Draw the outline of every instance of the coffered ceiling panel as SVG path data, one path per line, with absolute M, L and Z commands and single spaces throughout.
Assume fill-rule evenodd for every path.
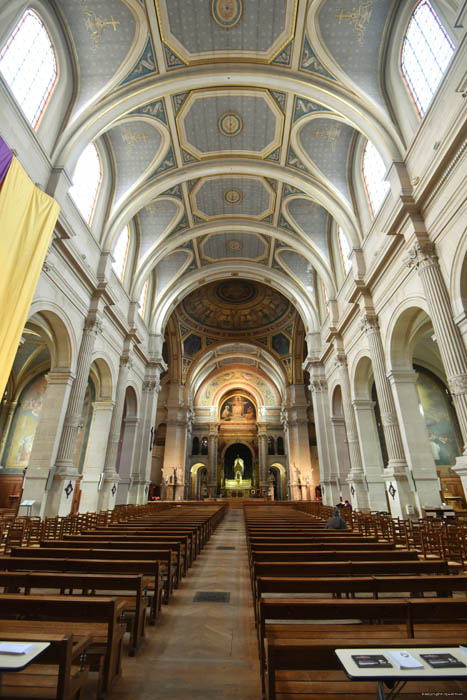
M 259 220 L 271 214 L 274 208 L 275 192 L 264 178 L 249 176 L 234 175 L 219 177 L 215 176 L 203 178 L 195 185 L 190 194 L 193 213 L 203 219 L 207 220 L 219 218 L 251 218 Z
M 139 258 L 141 259 L 156 243 L 164 233 L 168 233 L 180 214 L 181 208 L 181 204 L 172 198 L 160 198 L 152 202 L 140 211 L 137 216 L 139 221 L 140 233 L 140 239 Z
M 292 220 L 305 235 L 310 242 L 321 254 L 325 259 L 329 260 L 329 254 L 327 238 L 327 234 L 328 212 L 319 205 L 311 200 L 299 197 L 292 197 L 287 199 L 285 205 L 288 213 Z
M 267 258 L 269 247 L 267 243 L 261 236 L 252 234 L 232 233 L 223 233 L 208 236 L 200 245 L 200 257 L 207 262 L 211 262 L 229 258 L 240 259 L 248 259 L 258 262 Z
M 79 109 L 95 96 L 110 80 L 124 61 L 135 39 L 136 27 L 135 17 L 125 3 L 118 0 L 60 0 L 59 5 L 66 19 L 78 58 L 79 68 L 79 90 L 74 109 Z
M 153 125 L 141 119 L 133 119 L 108 130 L 107 135 L 111 144 L 116 167 L 116 182 L 114 199 L 115 203 L 139 180 L 149 173 L 159 151 L 162 139 L 159 130 Z
M 297 0 L 202 0 L 187 2 L 183 0 L 156 0 L 156 5 L 162 38 L 165 44 L 181 59 L 186 63 L 201 61 L 251 59 L 264 62 L 271 61 L 293 38 Z
M 299 132 L 299 142 L 304 151 L 309 158 L 344 196 L 350 199 L 347 177 L 347 161 L 351 140 L 356 131 L 351 127 L 336 120 L 320 117 L 310 119 Z
M 256 90 L 216 90 L 210 89 L 193 92 L 185 101 L 177 116 L 177 123 L 182 147 L 196 157 L 200 158 L 218 155 L 256 155 L 263 158 L 280 146 L 284 117 L 277 104 L 268 91 Z

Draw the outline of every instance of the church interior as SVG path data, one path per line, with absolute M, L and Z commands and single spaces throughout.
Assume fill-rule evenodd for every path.
M 339 597 L 350 594 L 327 575 L 328 586 L 276 588 L 260 576 L 315 579 L 296 563 L 317 546 L 326 568 L 326 547 L 334 546 L 337 573 L 340 548 L 381 550 L 408 556 L 387 573 L 425 571 L 407 563 L 415 551 L 418 565 L 443 558 L 443 567 L 430 573 L 461 580 L 467 557 L 467 260 L 466 192 L 467 2 L 455 0 L 0 0 L 0 253 L 5 274 L 0 282 L 1 366 L 0 443 L 0 587 L 9 557 L 37 555 L 43 545 L 72 548 L 71 538 L 87 535 L 83 545 L 103 547 L 99 528 L 112 529 L 140 552 L 159 541 L 161 580 L 154 583 L 151 624 L 141 653 L 134 639 L 144 632 L 145 616 L 130 634 L 131 658 L 124 658 L 122 680 L 120 656 L 104 656 L 97 697 L 242 698 L 319 699 L 321 690 L 287 674 L 310 671 L 291 662 L 310 655 L 312 638 L 293 648 L 283 630 L 265 632 L 263 617 L 282 619 L 267 594 L 317 593 Z M 96 687 L 84 679 L 55 697 L 92 697 Z M 323 529 L 334 507 L 345 503 L 342 533 Z M 319 647 L 328 681 L 337 672 L 328 647 Z M 351 691 L 336 686 L 336 697 L 370 698 L 377 690 Z M 230 597 L 196 605 L 200 588 Z M 282 555 L 283 575 L 272 567 L 274 546 Z M 0 593 L 0 635 L 13 640 L 3 623 Z M 255 660 L 236 686 L 235 677 L 254 656 Z M 159 677 L 141 681 L 148 664 Z M 139 614 L 123 611 L 129 629 Z M 258 660 L 254 622 L 260 627 Z M 53 639 L 48 654 L 66 641 Z M 457 608 L 459 625 L 467 614 Z

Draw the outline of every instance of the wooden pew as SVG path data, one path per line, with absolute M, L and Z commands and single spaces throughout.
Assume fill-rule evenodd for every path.
M 69 700 L 78 696 L 88 678 L 88 667 L 86 663 L 86 651 L 92 642 L 91 636 L 87 636 L 77 639 L 72 636 L 51 633 L 11 632 L 1 631 L 2 641 L 37 642 L 47 642 L 51 645 L 25 669 L 21 671 L 12 673 L 4 672 L 1 679 L 1 697 L 16 698 L 36 698 L 40 692 L 40 699 Z
M 143 575 L 143 585 L 152 591 L 149 624 L 155 624 L 162 603 L 162 585 L 159 561 L 125 560 L 68 559 L 52 558 L 46 558 L 0 557 L 0 571 L 23 572 L 53 572 L 86 576 L 105 574 L 120 576 L 128 574 L 133 575 Z
M 167 603 L 172 594 L 175 586 L 175 567 L 172 560 L 172 550 L 147 550 L 100 548 L 57 548 L 51 547 L 31 548 L 23 547 L 21 548 L 13 548 L 11 552 L 11 557 L 46 558 L 69 559 L 94 559 L 127 561 L 125 560 L 159 561 L 161 570 L 167 577 L 164 581 L 164 598 Z
M 181 544 L 178 542 L 157 542 L 157 544 L 150 542 L 145 542 L 135 538 L 133 540 L 117 541 L 110 540 L 106 538 L 97 540 L 80 537 L 75 540 L 53 540 L 41 541 L 40 546 L 47 548 L 72 549 L 90 549 L 99 548 L 109 550 L 133 550 L 143 551 L 158 553 L 164 550 L 171 551 L 174 555 L 171 559 L 171 564 L 175 573 L 175 587 L 178 587 L 181 581 L 183 568 L 183 564 L 181 552 Z
M 4 630 L 13 632 L 17 629 L 25 629 L 24 621 L 28 620 L 27 628 L 31 631 L 72 634 L 81 637 L 91 635 L 93 642 L 88 649 L 91 669 L 101 671 L 101 658 L 104 657 L 102 683 L 102 689 L 107 692 L 121 673 L 121 654 L 124 629 L 120 624 L 120 617 L 126 608 L 126 602 L 113 597 L 99 597 L 16 595 L 0 595 L 0 637 Z
M 460 566 L 456 564 L 452 566 L 444 560 L 436 560 L 402 561 L 359 561 L 313 562 L 308 561 L 296 562 L 255 562 L 253 566 L 253 577 L 262 576 L 285 577 L 289 578 L 302 577 L 312 578 L 317 577 L 353 576 L 392 575 L 446 574 L 459 572 Z
M 146 599 L 144 591 L 142 574 L 134 575 L 113 575 L 70 573 L 8 572 L 2 571 L 0 575 L 0 587 L 3 587 L 5 594 L 42 594 L 44 590 L 53 595 L 95 595 L 99 591 L 107 597 L 116 595 L 128 603 L 124 613 L 124 619 L 128 619 L 128 629 L 130 633 L 129 648 L 129 655 L 133 656 L 138 648 L 144 635 L 146 611 Z
M 368 639 L 360 638 L 356 639 L 266 639 L 267 695 L 268 700 L 311 700 L 359 698 L 373 698 L 377 696 L 376 682 L 359 682 L 349 681 L 340 664 L 335 653 L 335 648 L 352 648 L 359 647 L 373 649 L 388 647 L 401 648 L 401 641 L 399 637 L 394 638 L 389 635 Z M 428 682 L 411 682 L 409 688 L 412 697 L 420 697 L 433 695 L 448 696 L 464 695 L 465 684 L 453 681 Z M 452 647 L 452 640 L 440 639 L 438 635 L 427 636 L 423 639 L 404 639 L 403 644 L 404 648 L 431 647 Z
M 311 561 L 332 562 L 349 560 L 354 561 L 363 561 L 367 560 L 378 561 L 418 561 L 418 556 L 415 550 L 396 550 L 392 549 L 372 550 L 356 550 L 349 548 L 338 550 L 329 550 L 317 548 L 311 548 L 308 550 L 298 550 L 294 551 L 284 550 L 268 551 L 252 550 L 251 558 L 255 563 L 280 561 L 285 562 Z

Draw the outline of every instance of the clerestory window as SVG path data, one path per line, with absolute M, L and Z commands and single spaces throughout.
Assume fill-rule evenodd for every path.
M 455 48 L 437 14 L 428 0 L 422 0 L 418 4 L 409 23 L 402 47 L 401 58 L 401 69 L 420 116 L 423 117 L 440 83 L 454 52 Z
M 38 126 L 41 117 L 56 84 L 58 72 L 56 54 L 49 34 L 44 24 L 37 13 L 29 8 L 25 12 L 8 39 L 0 54 L 0 71 L 28 120 L 34 129 Z
M 390 187 L 389 183 L 384 179 L 386 172 L 385 164 L 376 148 L 372 142 L 368 140 L 363 151 L 362 164 L 362 172 L 371 212 L 373 218 L 380 209 Z
M 114 262 L 112 266 L 115 273 L 122 282 L 124 278 L 129 248 L 130 238 L 128 226 L 126 226 L 120 234 L 113 252 Z
M 78 160 L 73 177 L 73 184 L 69 191 L 69 193 L 86 222 L 90 224 L 92 219 L 99 190 L 102 180 L 102 167 L 100 158 L 95 145 L 91 143 L 85 149 Z

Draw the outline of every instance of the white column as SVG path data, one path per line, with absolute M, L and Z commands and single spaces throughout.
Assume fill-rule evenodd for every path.
M 83 477 L 81 483 L 81 494 L 79 512 L 89 512 L 98 510 L 98 504 L 99 496 L 98 487 L 101 474 L 104 468 L 105 457 L 107 448 L 108 438 L 114 403 L 110 400 L 96 401 L 93 404 L 93 412 L 92 421 L 89 434 L 88 443 L 85 460 L 83 467 Z
M 259 469 L 259 486 L 262 492 L 266 493 L 268 488 L 268 471 L 267 467 L 268 457 L 268 449 L 267 438 L 266 425 L 262 424 L 258 424 L 258 447 Z
M 393 503 L 400 505 L 401 513 L 400 517 L 406 517 L 406 504 L 414 505 L 420 516 L 422 507 L 426 505 L 440 506 L 441 502 L 436 468 L 425 422 L 419 410 L 419 399 L 416 387 L 417 374 L 413 369 L 390 371 L 389 377 L 394 393 L 402 438 L 410 469 L 407 476 L 407 469 L 400 476 L 401 481 L 398 491 L 392 499 L 391 509 L 393 513 Z M 386 479 L 388 484 L 389 474 Z
M 47 499 L 45 515 L 68 515 L 70 511 L 72 502 L 72 493 L 79 475 L 73 461 L 78 430 L 82 419 L 82 410 L 90 369 L 95 341 L 98 335 L 102 330 L 102 323 L 94 310 L 85 321 L 81 343 L 77 361 L 76 374 L 70 391 L 67 409 L 57 454 L 55 475 Z
M 150 479 L 150 469 L 154 435 L 154 425 L 157 408 L 158 395 L 160 391 L 160 373 L 163 367 L 158 367 L 151 364 L 146 370 L 146 377 L 142 386 L 142 398 L 140 414 L 141 418 L 138 425 L 134 456 L 131 473 L 130 486 L 128 490 L 128 504 L 143 504 L 146 498 Z
M 336 358 L 336 364 L 339 374 L 342 396 L 343 413 L 344 413 L 351 468 L 348 478 L 352 505 L 357 508 L 367 508 L 369 504 L 368 499 L 368 492 L 363 467 L 356 423 L 354 411 L 351 400 L 350 384 L 348 374 L 347 360 L 345 356 L 342 352 L 338 352 Z
M 119 472 L 119 480 L 117 488 L 117 492 L 115 505 L 126 504 L 128 501 L 128 493 L 130 486 L 131 472 L 133 464 L 136 442 L 136 438 L 139 421 L 138 416 L 127 416 L 124 420 L 123 439 L 121 449 L 121 454 Z
M 46 514 L 46 495 L 44 491 L 48 480 L 49 474 L 54 472 L 54 467 L 66 409 L 74 375 L 68 370 L 55 369 L 47 374 L 47 389 L 45 393 L 43 405 L 36 432 L 24 483 L 23 500 L 32 500 L 36 502 L 30 514 L 37 516 Z
M 324 373 L 324 367 L 320 364 L 313 363 L 306 367 L 310 373 L 310 389 L 312 396 L 314 418 L 316 434 L 323 504 L 332 505 L 338 502 L 341 494 L 338 479 L 337 462 L 332 432 L 327 382 Z
M 350 481 L 351 467 L 346 428 L 344 415 L 333 415 L 330 420 L 334 438 L 334 446 L 336 457 L 335 488 L 332 492 L 333 499 L 332 503 L 327 502 L 328 505 L 334 505 L 338 503 L 341 497 L 351 500 L 350 485 Z
M 113 509 L 115 505 L 119 476 L 116 470 L 116 465 L 125 401 L 126 390 L 129 372 L 132 366 L 132 361 L 126 352 L 120 359 L 119 373 L 117 383 L 116 393 L 110 426 L 103 472 L 103 481 L 99 495 L 99 510 L 109 510 Z
M 208 439 L 208 485 L 209 497 L 215 497 L 217 494 L 217 475 L 218 453 L 218 439 L 217 424 L 211 424 Z
M 385 478 L 383 473 L 384 467 L 382 459 L 380 446 L 374 410 L 374 402 L 371 400 L 364 400 L 360 399 L 353 401 L 361 450 L 362 459 L 368 487 L 369 506 L 372 510 L 383 511 L 387 511 L 388 507 L 386 496 Z

